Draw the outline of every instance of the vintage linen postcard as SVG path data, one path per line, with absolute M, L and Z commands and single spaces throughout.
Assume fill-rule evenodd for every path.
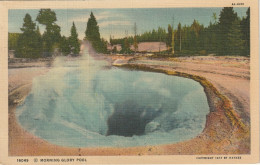
M 255 163 L 259 161 L 259 68 L 258 35 L 258 0 L 224 1 L 187 1 L 157 0 L 137 1 L 102 0 L 98 1 L 0 1 L 1 41 L 0 47 L 1 55 L 0 104 L 1 108 L 0 141 L 0 164 L 6 165 L 21 164 L 97 164 L 110 163 L 114 164 L 151 163 Z

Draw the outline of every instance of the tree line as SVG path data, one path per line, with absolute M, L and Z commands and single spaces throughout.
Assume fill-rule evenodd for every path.
M 135 32 L 134 36 L 115 39 L 110 37 L 110 45 L 121 44 L 122 48 L 121 53 L 128 53 L 133 52 L 129 47 L 133 45 L 136 53 L 138 46 L 138 42 L 165 42 L 167 46 L 168 50 L 161 53 L 179 55 L 192 55 L 196 54 L 205 55 L 210 53 L 220 55 L 242 55 L 246 56 L 250 55 L 250 9 L 249 7 L 246 13 L 246 17 L 240 18 L 234 11 L 232 7 L 226 7 L 221 10 L 218 20 L 215 13 L 213 13 L 214 22 L 210 22 L 209 27 L 205 27 L 196 20 L 189 26 L 186 25 L 182 27 L 180 22 L 175 30 L 170 24 L 167 30 L 159 26 L 158 29 L 146 32 L 142 34 L 136 34 L 136 23 L 134 28 Z M 23 25 L 21 29 L 22 33 L 8 33 L 8 44 L 9 50 L 15 50 L 15 56 L 17 57 L 34 58 L 52 56 L 55 50 L 59 50 L 62 54 L 67 55 L 71 53 L 78 54 L 80 50 L 80 44 L 76 27 L 73 21 L 69 37 L 63 36 L 60 35 L 61 28 L 56 23 L 57 20 L 56 13 L 50 9 L 41 9 L 38 14 L 35 23 L 29 14 L 25 14 Z M 98 24 L 93 12 L 91 12 L 87 25 L 85 33 L 85 39 L 89 40 L 96 51 L 100 53 L 107 53 L 107 41 L 101 37 Z M 39 26 L 36 26 L 36 23 L 46 26 L 43 34 L 40 33 Z M 113 50 L 112 51 L 117 52 L 117 50 Z
M 137 38 L 138 42 L 156 42 L 162 40 L 160 41 L 165 42 L 167 37 L 167 33 L 165 29 L 161 27 L 158 27 L 158 29 L 154 29 L 151 31 L 145 32 L 143 33 L 144 34 L 136 35 L 136 40 Z M 112 39 L 110 36 L 110 44 L 114 45 L 119 44 L 123 44 L 125 38 Z M 134 36 L 131 36 L 127 37 L 129 43 L 132 44 L 134 43 Z
M 209 53 L 220 55 L 241 55 L 246 56 L 250 55 L 250 8 L 247 9 L 246 16 L 245 18 L 239 18 L 237 14 L 234 11 L 232 7 L 225 7 L 221 10 L 218 21 L 217 18 L 216 13 L 213 13 L 213 17 L 214 23 L 210 22 L 209 26 L 205 27 L 196 20 L 189 26 L 186 25 L 182 27 L 181 23 L 178 24 L 177 29 L 173 29 L 172 25 L 168 25 L 167 32 L 164 28 L 160 27 L 156 30 L 149 31 L 139 35 L 115 39 L 110 37 L 110 45 L 121 44 L 122 46 L 122 52 L 128 49 L 129 45 L 134 44 L 134 38 L 136 37 L 137 42 L 165 42 L 169 50 L 161 53 L 169 54 L 182 55 L 192 55 L 197 54 L 202 55 L 211 54 Z
M 135 35 L 122 38 L 119 38 L 115 39 L 110 36 L 110 40 L 109 41 L 112 46 L 115 45 L 120 44 L 122 48 L 120 52 L 120 53 L 124 53 L 127 54 L 133 52 L 130 48 L 131 45 L 133 45 L 135 50 L 136 51 L 138 47 L 138 42 L 166 42 L 167 36 L 168 34 L 164 28 L 160 27 L 159 26 L 157 30 L 154 29 L 151 31 L 144 32 L 144 33 L 140 35 L 136 34 L 136 30 L 133 31 L 135 31 Z M 117 52 L 116 47 L 113 47 L 115 48 L 111 51 L 113 52 Z M 135 23 L 134 29 L 136 29 L 136 25 Z
M 78 38 L 78 34 L 74 22 L 72 24 L 70 37 L 61 36 L 60 32 L 62 28 L 55 23 L 57 20 L 56 13 L 50 9 L 41 9 L 38 14 L 35 23 L 31 18 L 30 14 L 26 14 L 23 20 L 23 25 L 20 29 L 23 33 L 8 33 L 8 46 L 9 50 L 15 50 L 15 56 L 23 58 L 35 58 L 52 56 L 55 50 L 57 50 L 63 54 L 63 55 L 67 55 L 71 53 L 78 56 L 80 49 L 80 42 Z M 36 26 L 36 22 L 40 24 L 45 26 L 45 30 L 43 34 L 40 33 L 39 26 Z
M 26 14 L 23 20 L 24 21 L 23 25 L 21 29 L 22 33 L 8 33 L 8 46 L 9 50 L 15 50 L 15 56 L 25 58 L 32 58 L 45 57 L 52 56 L 56 49 L 64 55 L 72 54 L 74 55 L 78 55 L 80 51 L 80 42 L 78 38 L 77 30 L 74 21 L 72 24 L 69 37 L 61 36 L 61 28 L 56 23 L 57 20 L 56 13 L 50 9 L 41 9 L 38 14 L 35 23 L 29 14 Z M 85 39 L 89 40 L 92 44 L 95 50 L 100 53 L 107 53 L 107 41 L 100 37 L 99 28 L 95 17 L 92 11 L 88 20 L 86 29 L 85 34 Z M 45 30 L 43 34 L 40 33 L 39 26 L 36 26 L 36 22 L 40 24 L 45 26 Z

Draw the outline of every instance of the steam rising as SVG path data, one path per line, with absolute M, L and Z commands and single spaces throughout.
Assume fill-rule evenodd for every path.
M 121 147 L 163 144 L 176 142 L 189 139 L 199 134 L 204 129 L 207 114 L 209 109 L 204 91 L 200 84 L 192 80 L 183 78 L 148 72 L 123 70 L 114 68 L 107 70 L 101 69 L 108 65 L 105 61 L 95 60 L 89 54 L 87 45 L 83 45 L 82 56 L 78 58 L 61 57 L 57 57 L 51 70 L 46 74 L 35 78 L 33 82 L 33 87 L 24 104 L 17 108 L 17 117 L 24 128 L 35 135 L 55 144 L 66 146 L 82 147 L 89 146 L 87 147 L 108 146 Z

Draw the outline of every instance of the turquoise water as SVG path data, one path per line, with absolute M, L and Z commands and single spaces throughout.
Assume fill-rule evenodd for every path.
M 33 134 L 54 144 L 65 146 L 82 147 L 94 147 L 103 146 L 122 147 L 165 144 L 177 142 L 190 139 L 196 136 L 203 131 L 209 109 L 206 96 L 202 86 L 197 82 L 190 79 L 149 72 L 124 70 L 115 68 L 103 69 L 104 64 L 100 61 L 96 61 L 87 56 L 81 59 L 71 60 L 64 58 L 57 59 L 53 68 L 47 73 L 34 79 L 33 84 L 33 88 L 23 104 L 17 108 L 17 118 L 21 125 L 28 131 Z

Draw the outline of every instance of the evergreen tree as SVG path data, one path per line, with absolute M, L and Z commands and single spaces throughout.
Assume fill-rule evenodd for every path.
M 203 25 L 202 27 L 197 20 L 194 20 L 192 25 L 191 26 L 191 43 L 192 41 L 191 45 L 191 49 L 195 51 L 199 50 L 200 48 L 201 50 L 200 45 L 200 34 L 203 29 Z
M 202 27 L 201 26 L 197 20 L 194 20 L 191 26 L 191 30 L 193 30 L 196 36 L 197 39 L 199 37 L 199 33 L 200 33 Z
M 216 24 L 217 24 L 217 14 L 214 12 L 212 16 L 213 20 L 213 23 Z
M 229 53 L 229 49 L 230 47 L 229 43 L 227 39 L 228 34 L 233 23 L 236 19 L 238 19 L 237 15 L 234 11 L 232 7 L 224 7 L 221 12 L 220 15 L 219 19 L 218 40 L 218 53 L 221 55 L 225 55 Z
M 166 42 L 168 50 L 172 47 L 179 51 L 183 54 L 188 55 L 198 54 L 203 55 L 210 53 L 221 55 L 226 55 L 230 54 L 235 55 L 250 55 L 250 7 L 247 11 L 247 16 L 241 20 L 234 11 L 232 7 L 226 7 L 221 10 L 218 20 L 216 13 L 213 13 L 212 19 L 208 27 L 205 27 L 195 20 L 193 22 L 190 26 L 185 25 L 183 28 L 180 23 L 178 26 L 178 29 L 174 32 L 171 28 L 169 24 L 167 34 L 164 29 L 159 26 L 158 30 L 153 29 L 153 30 L 142 33 L 144 34 L 137 35 L 138 42 Z M 116 44 L 120 44 L 124 45 L 125 38 L 121 38 L 119 39 L 111 39 L 111 43 Z M 132 43 L 135 37 L 128 37 L 128 42 Z M 175 35 L 171 34 L 175 33 Z
M 168 52 L 171 52 L 172 48 L 172 38 L 173 30 L 170 24 L 168 26 L 168 33 L 166 43 L 168 50 Z
M 50 9 L 41 9 L 39 12 L 37 17 L 36 20 L 37 21 L 41 24 L 46 26 L 50 26 L 51 25 L 55 22 L 57 21 L 56 14 L 55 12 Z
M 157 30 L 153 29 L 152 31 L 144 32 L 143 34 L 137 35 L 136 36 L 137 41 L 140 42 L 167 42 L 168 34 L 164 28 L 160 27 L 159 26 Z M 117 44 L 124 44 L 124 38 L 114 39 L 111 38 L 111 39 L 110 43 Z M 128 38 L 128 42 L 131 44 L 135 43 L 134 42 L 134 38 L 133 36 L 129 36 Z
M 134 44 L 133 44 L 135 52 L 139 49 L 138 48 L 137 36 L 134 36 Z
M 39 26 L 37 26 L 36 33 L 36 37 L 38 42 L 38 46 L 39 52 L 43 53 L 42 52 L 43 48 L 42 37 L 40 31 Z
M 69 44 L 69 39 L 68 39 L 64 36 L 61 37 L 60 46 L 60 51 L 65 55 L 69 55 L 67 54 L 71 53 L 70 42 Z
M 71 28 L 71 36 L 69 38 L 70 46 L 72 50 L 71 51 L 75 54 L 79 54 L 80 48 L 80 44 L 78 39 L 78 35 L 74 22 L 73 23 L 73 24 Z
M 23 32 L 19 37 L 17 43 L 17 49 L 15 52 L 16 57 L 31 58 L 36 58 L 40 57 L 41 52 L 41 48 L 40 35 L 38 31 L 38 30 L 35 29 L 36 24 L 32 21 L 31 16 L 28 14 L 26 14 L 24 20 L 23 26 L 21 29 L 22 33 Z
M 110 38 L 109 41 L 111 46 L 115 45 L 114 44 L 111 36 L 110 34 Z
M 247 14 L 246 18 L 243 18 L 241 22 L 241 23 L 242 38 L 245 42 L 245 44 L 244 48 L 245 48 L 243 52 L 243 55 L 250 55 L 250 9 L 249 7 L 246 13 Z
M 93 13 L 92 11 L 88 20 L 87 25 L 87 27 L 85 33 L 85 38 L 91 42 L 92 44 L 92 45 L 97 52 L 103 53 L 107 53 L 107 42 L 103 39 L 100 38 L 99 27 L 97 23 L 96 19 Z
M 8 50 L 16 50 L 17 48 L 17 43 L 18 39 L 21 34 L 22 33 L 8 33 Z
M 182 38 L 181 33 L 182 33 L 181 30 L 182 32 L 181 26 L 181 22 L 180 24 L 179 22 L 178 27 L 175 38 L 175 50 L 179 50 L 177 51 L 181 52 L 181 36 Z
M 37 17 L 36 20 L 37 21 L 41 24 L 46 26 L 46 29 L 43 35 L 43 43 L 44 51 L 51 52 L 53 51 L 53 49 L 58 47 L 61 38 L 60 31 L 61 31 L 59 26 L 55 23 L 57 21 L 56 14 L 55 12 L 50 9 L 41 9 L 39 12 Z
M 171 44 L 172 50 L 172 54 L 174 54 L 174 48 L 175 44 L 174 39 L 174 31 L 172 31 L 172 39 Z
M 107 48 L 108 42 L 103 38 L 101 38 L 101 40 L 99 44 L 98 45 L 98 51 L 102 53 L 107 53 Z
M 99 25 L 98 27 L 96 19 L 95 17 L 93 13 L 94 12 L 91 12 L 90 17 L 88 20 L 87 24 L 87 28 L 85 32 L 86 39 L 88 39 L 90 41 L 100 41 Z
M 138 50 L 138 46 L 137 37 L 137 26 L 135 22 L 134 27 L 134 37 L 133 41 L 134 43 L 133 44 L 135 52 Z
M 218 29 L 219 29 L 217 24 L 214 24 L 210 23 L 210 25 L 206 28 L 204 30 L 204 37 L 201 39 L 204 41 L 203 44 L 203 49 L 207 50 L 209 52 L 213 53 L 217 53 L 218 51 L 218 42 L 217 38 L 218 34 Z
M 124 43 L 122 45 L 121 53 L 129 54 L 131 52 L 130 47 L 130 45 L 127 37 L 124 38 Z
M 227 37 L 227 40 L 229 44 L 229 54 L 232 55 L 241 55 L 243 53 L 244 47 L 244 40 L 242 40 L 242 35 L 240 27 L 240 23 L 238 19 L 237 18 L 234 22 L 233 20 L 232 26 L 231 24 L 230 30 Z

